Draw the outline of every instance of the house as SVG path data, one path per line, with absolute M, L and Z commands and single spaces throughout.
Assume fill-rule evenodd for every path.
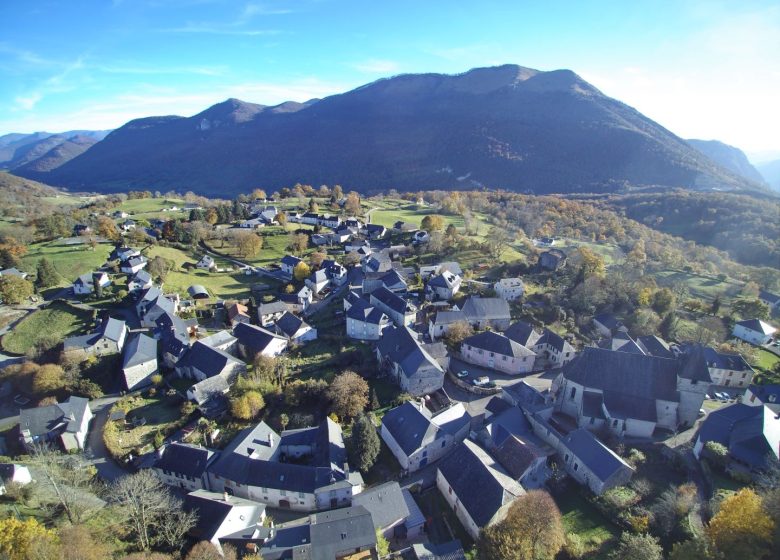
M 100 288 L 108 287 L 111 283 L 110 279 L 106 273 L 102 271 L 96 271 L 98 272 L 86 273 L 78 277 L 73 283 L 72 288 L 75 295 L 83 295 L 95 293 L 96 286 L 100 286 Z
M 128 292 L 133 293 L 149 289 L 153 284 L 151 274 L 144 270 L 141 270 L 128 279 Z
M 484 298 L 476 296 L 470 296 L 463 305 L 462 310 L 468 321 L 473 326 L 480 330 L 490 328 L 494 330 L 503 331 L 507 329 L 510 325 L 511 317 L 509 306 L 506 300 L 501 298 Z
M 459 540 L 454 540 L 446 543 L 439 544 L 427 543 L 416 543 L 412 545 L 411 558 L 414 560 L 466 560 L 466 555 Z
M 238 323 L 232 332 L 238 341 L 238 347 L 240 355 L 249 360 L 253 359 L 256 354 L 260 353 L 266 356 L 273 357 L 280 355 L 287 347 L 288 343 L 287 339 L 279 336 L 261 327 L 245 323 Z
M 417 309 L 414 305 L 403 298 L 384 287 L 380 287 L 371 293 L 369 299 L 371 305 L 378 308 L 390 318 L 396 326 L 410 326 L 414 324 L 416 317 Z
M 643 348 L 625 331 L 618 331 L 610 338 L 605 338 L 598 342 L 598 347 L 614 351 L 624 352 L 647 355 Z
M 330 285 L 330 279 L 326 270 L 320 269 L 315 271 L 305 280 L 305 284 L 313 293 L 318 295 L 320 292 Z
M 756 345 L 763 345 L 771 342 L 773 336 L 778 330 L 761 320 L 757 319 L 750 319 L 737 322 L 734 326 L 732 335 L 746 342 Z
M 675 353 L 669 343 L 657 336 L 654 335 L 638 336 L 636 342 L 645 355 L 650 355 L 663 358 L 675 358 Z
M 103 320 L 98 328 L 94 333 L 66 338 L 63 344 L 63 353 L 70 358 L 80 360 L 86 359 L 90 354 L 99 357 L 121 353 L 126 339 L 127 329 L 125 322 L 121 320 L 108 317 Z
M 20 271 L 17 268 L 13 267 L 6 269 L 0 270 L 0 277 L 5 276 L 13 276 L 25 279 L 29 276 L 26 272 Z
M 74 236 L 79 236 L 88 234 L 92 232 L 92 228 L 85 224 L 76 224 L 73 229 Z
M 134 248 L 128 247 L 116 247 L 112 252 L 108 258 L 112 260 L 117 259 L 122 263 L 123 263 L 134 257 L 137 257 L 141 255 L 140 251 Z
M 386 314 L 379 308 L 371 305 L 368 301 L 358 296 L 346 311 L 346 333 L 348 337 L 359 340 L 379 340 L 384 329 L 390 324 L 390 320 Z
M 456 308 L 456 309 L 448 311 L 439 311 L 429 320 L 428 329 L 429 336 L 433 341 L 443 337 L 448 333 L 449 329 L 453 324 L 462 322 L 466 323 L 468 322 L 464 313 Z
M 256 217 L 239 222 L 238 227 L 244 229 L 258 229 L 263 227 L 267 224 L 266 220 L 260 217 Z
M 19 464 L 9 463 L 0 463 L 0 496 L 7 494 L 7 486 L 11 484 L 15 484 L 19 486 L 23 486 L 31 483 L 33 480 L 29 470 L 27 467 Z
M 410 222 L 398 221 L 394 223 L 393 228 L 396 232 L 406 233 L 416 231 L 418 228 L 418 226 Z
M 492 331 L 484 331 L 477 334 L 470 336 L 463 340 L 461 347 L 461 356 L 466 362 L 512 375 L 532 372 L 536 356 L 533 351 L 503 335 Z
M 411 495 L 407 491 L 403 491 L 397 482 L 387 482 L 365 490 L 353 498 L 352 502 L 353 506 L 363 506 L 370 513 L 376 531 L 381 533 L 387 538 L 415 539 L 421 535 L 425 520 Z
M 429 265 L 419 265 L 419 271 L 420 277 L 424 280 L 447 271 L 459 276 L 463 277 L 463 271 L 458 262 L 451 261 Z
M 129 219 L 126 219 L 120 226 L 123 232 L 128 232 L 136 229 L 136 224 L 133 220 Z
M 444 271 L 430 279 L 426 286 L 426 296 L 432 300 L 448 300 L 453 298 L 455 294 L 459 291 L 462 281 L 460 276 L 448 271 Z
M 121 263 L 120 267 L 120 271 L 127 274 L 134 274 L 138 272 L 146 266 L 148 261 L 145 256 L 139 255 L 130 258 Z
M 389 251 L 385 250 L 374 252 L 369 251 L 362 257 L 362 264 L 367 273 L 382 273 L 390 271 L 393 267 L 393 263 Z
M 476 444 L 465 439 L 455 450 L 438 464 L 436 475 L 436 484 L 440 493 L 461 522 L 466 531 L 473 539 L 477 539 L 481 529 L 503 520 L 514 500 L 525 493 L 524 489 L 485 451 Z
M 124 219 L 129 217 L 129 215 L 126 211 L 118 210 L 112 213 L 112 217 L 115 219 Z
M 236 356 L 238 352 L 238 339 L 232 335 L 230 331 L 226 330 L 222 330 L 200 339 L 200 342 L 210 347 L 227 353 L 233 356 Z
M 272 507 L 302 511 L 312 511 L 349 506 L 353 498 L 363 490 L 363 480 L 359 473 L 350 471 L 340 426 L 327 418 L 319 426 L 294 430 L 286 430 L 279 435 L 263 422 L 240 432 L 208 470 L 209 484 L 212 491 L 223 492 L 260 502 Z
M 524 290 L 524 284 L 520 278 L 502 278 L 493 285 L 497 296 L 509 301 L 514 301 L 519 299 L 523 296 Z
M 721 444 L 728 449 L 729 459 L 738 465 L 755 472 L 764 469 L 770 461 L 780 459 L 780 415 L 767 406 L 752 406 L 740 403 L 735 403 L 710 413 L 701 425 L 693 450 L 696 457 L 700 458 L 707 442 L 713 441 Z
M 376 347 L 376 354 L 382 371 L 387 372 L 395 383 L 399 385 L 402 390 L 413 396 L 422 396 L 440 389 L 443 385 L 444 377 L 444 368 L 425 348 L 420 342 L 417 334 L 406 326 L 391 325 L 384 329 Z
M 288 311 L 288 307 L 285 302 L 277 300 L 269 303 L 262 303 L 257 306 L 258 322 L 263 326 L 267 326 L 272 324 Z
M 755 372 L 740 354 L 730 354 L 718 352 L 714 348 L 704 346 L 697 348 L 692 345 L 686 345 L 682 347 L 683 353 L 687 353 L 697 350 L 708 369 L 713 384 L 725 387 L 731 387 L 746 388 L 752 383 L 752 379 Z
M 200 406 L 211 406 L 210 401 L 218 402 L 221 395 L 226 393 L 240 374 L 246 371 L 246 364 L 224 351 L 209 346 L 201 341 L 196 341 L 178 361 L 175 368 L 176 375 L 181 378 L 188 378 L 197 382 L 187 390 L 187 398 Z
M 556 410 L 574 419 L 578 426 L 592 430 L 607 429 L 619 437 L 651 437 L 657 427 L 671 432 L 694 425 L 711 380 L 706 365 L 695 352 L 676 359 L 667 359 L 630 353 L 587 347 L 577 358 L 564 367 L 552 384 Z
M 625 485 L 629 482 L 634 470 L 616 454 L 597 439 L 594 435 L 584 428 L 580 428 L 573 431 L 561 438 L 558 453 L 563 459 L 564 468 L 571 477 L 598 495 L 612 488 Z
M 424 230 L 420 230 L 413 233 L 412 242 L 415 246 L 416 245 L 427 243 L 430 241 L 430 234 Z
M 233 327 L 239 323 L 250 323 L 251 319 L 248 313 L 248 307 L 238 302 L 234 302 L 226 306 L 227 322 Z
M 759 295 L 759 299 L 764 303 L 770 308 L 770 312 L 780 310 L 780 296 L 765 290 L 760 290 Z
M 625 330 L 622 322 L 613 315 L 608 313 L 605 313 L 594 316 L 593 321 L 593 325 L 599 334 L 605 337 L 611 337 L 616 332 L 621 329 Z
M 753 406 L 759 406 L 763 405 L 767 406 L 776 413 L 780 413 L 780 384 L 767 384 L 765 385 L 750 385 L 741 399 L 741 403 Z
M 277 334 L 285 337 L 290 343 L 297 344 L 302 344 L 317 339 L 317 329 L 310 326 L 300 318 L 290 312 L 286 312 L 283 316 L 278 319 L 274 324 L 274 328 Z
M 297 257 L 290 255 L 286 255 L 280 260 L 280 265 L 281 271 L 284 276 L 289 279 L 293 278 L 295 267 L 300 263 L 304 261 Z
M 71 396 L 65 402 L 36 408 L 20 410 L 19 419 L 19 426 L 20 440 L 28 451 L 33 451 L 36 444 L 42 443 L 57 442 L 61 448 L 68 452 L 84 449 L 90 421 L 93 415 L 89 407 L 89 399 Z
M 311 514 L 306 522 L 300 523 L 290 523 L 275 527 L 271 530 L 268 538 L 257 551 L 264 560 L 310 559 L 315 560 L 369 560 L 377 557 L 376 542 L 376 534 L 371 515 L 362 505 Z
M 399 294 L 407 291 L 407 283 L 403 276 L 396 270 L 391 268 L 383 272 L 378 272 L 366 271 L 362 284 L 362 294 L 369 294 L 380 287 L 384 287 L 393 292 Z
M 461 402 L 433 416 L 423 402 L 407 402 L 387 412 L 382 419 L 381 436 L 405 472 L 413 472 L 439 460 L 465 439 L 469 431 L 471 418 Z
M 383 226 L 379 224 L 370 224 L 370 223 L 366 225 L 366 229 L 369 239 L 374 240 L 378 240 L 384 238 L 387 234 L 387 229 Z
M 549 367 L 561 367 L 572 360 L 576 355 L 574 347 L 562 337 L 549 329 L 544 329 L 540 334 L 531 325 L 523 322 L 515 322 L 504 332 L 505 336 L 527 348 L 532 350 L 539 356 L 546 361 Z
M 154 337 L 160 341 L 160 353 L 163 359 L 165 366 L 169 368 L 174 368 L 179 359 L 184 355 L 189 348 L 191 331 L 192 331 L 188 323 L 172 313 L 166 313 L 159 316 L 154 324 Z
M 160 481 L 167 485 L 183 489 L 187 491 L 194 491 L 208 488 L 208 482 L 207 469 L 219 455 L 219 453 L 200 446 L 177 442 L 165 444 L 155 451 L 155 458 L 151 468 Z
M 216 269 L 216 264 L 214 258 L 206 253 L 196 264 L 196 268 L 206 270 L 211 270 Z
M 131 391 L 151 384 L 151 377 L 158 373 L 157 350 L 157 340 L 143 333 L 138 333 L 130 338 L 124 349 L 122 371 L 126 388 Z
M 558 270 L 565 266 L 567 256 L 561 249 L 551 249 L 539 254 L 537 266 L 542 270 L 553 271 L 553 272 Z
M 197 541 L 207 541 L 212 543 L 220 554 L 224 553 L 221 545 L 229 543 L 242 550 L 261 545 L 270 533 L 270 527 L 265 527 L 266 514 L 265 505 L 249 500 L 225 494 L 220 494 L 200 489 L 189 493 L 184 498 L 184 509 L 197 513 L 197 521 L 194 527 L 189 531 L 189 535 Z
M 157 324 L 161 316 L 168 315 L 174 315 L 178 310 L 178 296 L 166 296 L 157 286 L 153 286 L 143 291 L 136 304 L 136 312 L 138 316 L 142 327 L 149 328 L 154 328 Z

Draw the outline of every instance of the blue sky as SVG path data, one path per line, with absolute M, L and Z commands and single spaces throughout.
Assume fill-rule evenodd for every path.
M 478 1 L 395 0 L 391 2 L 339 0 L 93 0 L 0 0 L 0 133 L 114 128 L 133 118 L 158 114 L 192 115 L 229 96 L 264 104 L 313 98 L 341 92 L 382 77 L 409 72 L 461 73 L 472 67 L 514 63 L 544 70 L 570 68 L 607 94 L 628 103 L 683 137 L 714 138 L 739 146 L 757 159 L 780 152 L 780 3 L 773 1 L 724 2 L 696 0 L 656 1 Z

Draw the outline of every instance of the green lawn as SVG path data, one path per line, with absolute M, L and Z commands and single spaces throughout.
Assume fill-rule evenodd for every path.
M 588 551 L 598 551 L 593 558 L 605 558 L 610 547 L 609 542 L 617 538 L 619 532 L 617 528 L 589 503 L 578 494 L 576 490 L 569 490 L 566 495 L 558 497 L 556 501 L 563 517 L 564 532 L 575 534 L 579 536 Z
M 180 406 L 178 401 L 166 397 L 154 398 L 131 397 L 126 400 L 120 401 L 116 404 L 127 410 L 126 415 L 127 423 L 123 427 L 120 422 L 115 425 L 119 429 L 110 428 L 104 435 L 104 440 L 111 453 L 116 457 L 121 457 L 137 448 L 147 451 L 151 448 L 156 431 L 160 431 L 167 435 L 175 429 L 177 421 L 181 419 Z M 132 418 L 145 419 L 146 424 L 133 427 L 130 423 Z
M 54 303 L 46 308 L 35 311 L 24 319 L 10 332 L 2 337 L 2 345 L 4 350 L 18 354 L 24 354 L 40 340 L 44 338 L 59 341 L 82 330 L 91 317 L 89 313 L 85 311 L 76 310 L 64 304 Z
M 146 199 L 137 199 L 127 200 L 117 206 L 115 210 L 121 210 L 126 212 L 131 215 L 133 219 L 144 219 L 149 220 L 158 218 L 163 219 L 169 219 L 185 217 L 189 215 L 189 211 L 162 212 L 164 209 L 176 206 L 180 208 L 184 205 L 184 201 L 180 199 L 155 198 L 148 198 Z
M 609 266 L 618 262 L 624 257 L 623 252 L 620 248 L 615 245 L 600 243 L 571 239 L 564 239 L 555 244 L 555 248 L 563 250 L 568 255 L 580 247 L 586 247 L 603 258 L 606 265 Z
M 667 269 L 655 272 L 654 276 L 659 285 L 664 286 L 671 286 L 682 283 L 686 286 L 691 297 L 707 301 L 711 301 L 718 295 L 722 295 L 728 290 L 740 287 L 742 285 L 728 278 L 724 281 L 710 277 L 678 270 Z
M 780 361 L 780 357 L 762 348 L 758 350 L 758 361 L 756 365 L 764 369 L 769 370 L 773 368 L 774 364 Z
M 425 207 L 419 207 L 415 204 L 404 201 L 399 201 L 395 208 L 387 208 L 376 210 L 371 213 L 371 223 L 383 225 L 386 227 L 392 227 L 395 222 L 400 220 L 411 223 L 419 227 L 422 220 L 426 215 L 430 215 L 437 214 L 442 215 L 446 226 L 453 223 L 458 229 L 463 229 L 464 225 L 464 219 L 460 216 L 455 216 L 440 214 L 433 208 Z
M 94 250 L 85 245 L 63 245 L 56 241 L 30 244 L 28 252 L 21 260 L 20 269 L 34 275 L 39 258 L 44 257 L 52 263 L 61 277 L 60 285 L 69 285 L 80 275 L 94 270 L 105 263 L 112 249 L 111 244 L 98 244 Z

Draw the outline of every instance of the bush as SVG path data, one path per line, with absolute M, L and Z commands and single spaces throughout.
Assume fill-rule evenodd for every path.
M 19 504 L 26 504 L 30 499 L 32 497 L 33 491 L 32 485 L 28 484 L 24 485 L 14 481 L 12 481 L 5 484 L 5 496 L 10 499 Z
M 635 468 L 640 465 L 646 461 L 646 457 L 644 453 L 640 450 L 635 448 L 629 450 L 627 455 L 626 460 Z
M 577 560 L 583 557 L 588 550 L 588 548 L 579 535 L 575 533 L 566 533 L 566 541 L 563 548 L 563 556 L 573 560 Z

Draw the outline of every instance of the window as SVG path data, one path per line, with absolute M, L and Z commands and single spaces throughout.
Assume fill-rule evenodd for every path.
M 573 467 L 574 471 L 578 471 L 578 463 L 575 462 Z
M 446 447 L 446 443 L 447 443 L 445 439 L 443 442 L 442 440 L 442 443 L 441 448 L 445 448 Z
M 568 462 L 569 461 L 569 457 L 568 453 L 566 454 L 565 454 L 564 458 L 565 462 Z
M 286 496 L 287 494 L 286 490 L 282 490 L 284 489 L 280 490 L 280 495 L 282 496 Z
M 490 357 L 494 357 L 494 353 L 492 352 L 489 353 Z
M 613 421 L 613 427 L 616 427 L 618 423 L 618 421 L 619 420 L 615 419 Z
M 593 417 L 591 417 L 589 422 L 590 424 L 594 424 L 595 422 L 595 418 Z
M 574 399 L 576 394 L 576 387 L 572 387 L 570 393 L 570 399 Z
M 298 495 L 299 498 L 303 499 L 305 496 L 305 494 L 303 492 L 299 492 Z
M 502 360 L 505 361 L 507 361 L 507 356 L 503 355 L 505 356 L 502 356 Z

